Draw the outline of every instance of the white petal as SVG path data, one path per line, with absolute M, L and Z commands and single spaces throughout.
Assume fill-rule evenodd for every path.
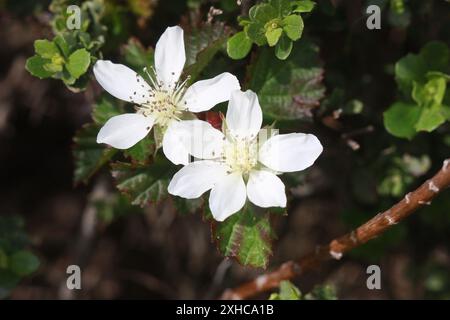
M 232 74 L 225 72 L 211 79 L 203 80 L 196 82 L 187 89 L 184 97 L 188 110 L 194 112 L 199 112 L 209 110 L 219 103 L 224 102 L 229 100 L 232 92 L 240 89 L 240 85 L 238 79 Z
M 241 173 L 232 173 L 220 179 L 214 186 L 211 191 L 209 201 L 211 212 L 215 220 L 219 221 L 223 221 L 230 216 L 239 211 L 244 206 L 246 199 L 246 189 Z
M 98 60 L 93 69 L 96 79 L 103 88 L 109 93 L 115 97 L 122 100 L 139 104 L 143 103 L 149 100 L 149 93 L 150 87 L 142 77 L 129 68 L 121 64 L 115 64 L 110 61 Z
M 163 150 L 166 157 L 175 164 L 188 164 L 191 155 L 200 159 L 213 159 L 219 157 L 223 149 L 223 134 L 207 122 L 199 120 L 188 120 L 186 121 L 174 121 L 169 127 L 164 135 L 163 144 Z
M 117 149 L 128 149 L 144 138 L 152 128 L 154 121 L 152 117 L 145 117 L 141 114 L 130 113 L 111 117 L 100 130 L 97 136 L 97 143 L 106 143 Z
M 184 42 L 183 29 L 178 26 L 168 27 L 158 40 L 155 49 L 155 67 L 158 79 L 163 82 L 165 87 L 171 86 L 177 82 L 182 72 L 186 59 Z
M 276 171 L 287 172 L 291 172 L 303 170 L 312 165 L 322 152 L 323 148 L 317 137 L 311 134 L 295 133 L 290 134 L 283 134 L 274 136 L 266 141 L 262 146 L 259 153 L 259 161 L 268 167 Z
M 247 183 L 247 193 L 249 200 L 257 206 L 266 208 L 269 207 L 286 207 L 286 200 L 285 187 L 282 181 L 274 174 L 268 171 L 264 170 L 256 170 L 250 172 L 249 179 Z
M 226 115 L 227 126 L 233 136 L 246 137 L 255 137 L 260 129 L 262 124 L 262 113 L 257 96 L 252 90 L 247 90 L 246 92 L 238 91 L 234 91 L 231 96 Z
M 203 161 L 199 161 L 193 162 L 185 166 L 174 175 L 168 187 L 168 191 L 170 194 L 179 196 L 184 198 L 191 199 L 198 198 L 205 192 L 212 188 L 215 183 L 226 176 L 226 166 L 218 162 L 207 160 Z

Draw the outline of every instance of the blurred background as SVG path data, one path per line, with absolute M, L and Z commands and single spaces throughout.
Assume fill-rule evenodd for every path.
M 74 182 L 73 137 L 82 126 L 90 121 L 92 105 L 103 90 L 92 80 L 83 93 L 72 92 L 59 80 L 34 78 L 25 68 L 26 60 L 34 54 L 33 41 L 52 37 L 50 1 L 3 1 L 0 7 L 0 299 L 209 299 L 218 297 L 226 288 L 235 286 L 264 272 L 240 265 L 235 260 L 222 258 L 211 239 L 211 229 L 198 212 L 183 215 L 171 199 L 143 207 L 130 205 L 126 197 L 116 192 L 108 166 L 104 167 L 86 184 Z M 369 2 L 359 1 L 320 1 L 312 14 L 305 19 L 305 32 L 319 47 L 324 70 L 325 94 L 312 112 L 314 121 L 304 125 L 307 130 L 313 130 L 326 147 L 317 164 L 298 177 L 290 176 L 288 215 L 275 218 L 274 254 L 268 268 L 274 268 L 287 260 L 298 258 L 335 237 L 347 232 L 393 204 L 407 192 L 414 189 L 440 168 L 450 149 L 450 133 L 448 122 L 432 133 L 420 133 L 412 142 L 389 136 L 383 125 L 382 114 L 395 99 L 397 89 L 393 73 L 394 63 L 409 52 L 417 53 L 427 41 L 438 40 L 450 45 L 450 4 L 446 1 L 395 1 L 405 8 L 399 13 L 389 1 L 378 1 L 384 6 L 381 30 L 367 30 L 364 13 Z M 317 286 L 330 286 L 338 299 L 450 299 L 450 192 L 445 190 L 436 200 L 378 238 L 352 252 L 339 261 L 333 261 L 293 281 L 305 294 Z M 146 47 L 153 46 L 166 26 L 179 24 L 188 29 L 207 21 L 211 6 L 221 9 L 224 13 L 213 18 L 237 29 L 236 19 L 243 9 L 232 0 L 119 1 L 105 0 L 108 10 L 104 23 L 117 43 L 103 50 L 103 55 L 112 61 L 121 59 L 124 44 L 132 36 Z M 82 290 L 68 290 L 66 268 L 74 263 L 82 269 Z M 226 65 L 243 80 L 247 60 L 232 62 L 223 51 L 217 57 L 217 68 Z M 366 268 L 373 263 L 381 267 L 382 290 L 368 290 Z

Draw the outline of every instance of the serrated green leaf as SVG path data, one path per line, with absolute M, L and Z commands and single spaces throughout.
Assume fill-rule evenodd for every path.
M 249 39 L 244 31 L 242 31 L 237 33 L 227 40 L 227 52 L 229 56 L 233 59 L 241 59 L 245 57 L 250 52 L 252 45 L 252 41 Z
M 73 78 L 77 79 L 86 72 L 90 64 L 90 58 L 91 60 L 90 53 L 85 49 L 78 49 L 70 55 L 67 64 L 66 62 L 66 67 L 67 69 L 70 73 Z
M 108 120 L 114 116 L 119 115 L 123 113 L 123 103 L 119 100 L 114 98 L 107 94 L 103 94 L 99 100 L 93 105 L 92 116 L 93 119 L 96 124 L 101 125 L 105 124 Z
M 300 13 L 304 13 L 311 12 L 314 8 L 316 4 L 315 2 L 308 0 L 302 0 L 300 1 L 294 1 L 294 11 L 292 12 Z
M 159 159 L 153 163 L 146 166 L 136 166 L 128 163 L 118 162 L 112 164 L 112 174 L 116 181 L 116 186 L 121 192 L 129 197 L 133 205 L 138 205 L 142 207 L 151 203 L 160 201 L 168 195 L 167 190 L 169 180 L 173 172 L 172 166 L 166 161 Z
M 269 219 L 269 214 L 260 214 L 253 211 L 252 207 L 248 206 L 239 212 L 234 214 L 223 222 L 219 223 L 214 222 L 214 235 L 220 252 L 225 256 L 235 258 L 240 264 L 256 267 L 266 268 L 268 264 L 270 256 L 272 255 L 272 241 L 274 237 L 271 225 Z
M 309 118 L 311 109 L 319 105 L 319 100 L 324 96 L 325 88 L 322 83 L 323 75 L 323 70 L 318 55 L 318 47 L 307 41 L 296 42 L 290 55 L 286 60 L 282 61 L 277 58 L 267 49 L 262 50 L 259 56 L 249 68 L 247 77 L 249 80 L 248 87 L 258 94 L 260 104 L 263 110 L 265 116 L 278 120 L 301 119 Z
M 415 126 L 416 131 L 425 131 L 430 132 L 434 130 L 438 127 L 443 123 L 444 123 L 446 119 L 441 109 L 441 105 L 434 105 L 430 107 L 426 107 L 422 108 L 420 116 Z
M 10 259 L 9 269 L 16 274 L 20 276 L 25 276 L 30 274 L 36 271 L 40 264 L 38 258 L 29 251 L 22 250 L 13 254 Z
M 385 127 L 389 133 L 397 137 L 411 139 L 416 133 L 415 126 L 420 116 L 421 109 L 418 105 L 401 102 L 397 102 L 390 106 L 388 110 L 383 113 L 384 123 Z
M 91 177 L 117 153 L 117 149 L 111 148 L 96 142 L 96 138 L 101 126 L 92 123 L 84 126 L 77 132 L 74 138 L 74 142 L 73 155 L 75 163 L 74 174 L 74 182 L 77 184 L 82 182 L 87 183 Z
M 147 135 L 146 137 L 140 140 L 140 141 L 130 148 L 124 151 L 125 156 L 130 157 L 134 162 L 141 163 L 147 163 L 150 159 L 151 155 L 155 152 L 155 143 L 153 138 L 151 135 Z
M 123 48 L 122 52 L 125 62 L 125 64 L 133 69 L 137 72 L 141 72 L 145 68 L 151 69 L 154 64 L 154 50 L 151 48 L 146 49 L 140 42 L 137 38 L 130 38 L 127 44 Z
M 265 35 L 268 43 L 271 47 L 276 45 L 282 34 L 283 30 L 282 28 L 277 28 L 273 29 L 269 28 L 266 32 Z
M 302 18 L 298 15 L 289 15 L 282 20 L 283 25 L 283 29 L 286 34 L 291 40 L 295 41 L 301 38 L 304 26 Z
M 47 78 L 52 76 L 51 72 L 44 69 L 44 65 L 48 63 L 49 60 L 41 58 L 40 56 L 36 55 L 27 59 L 25 68 L 31 74 L 41 79 Z
M 292 50 L 293 46 L 293 42 L 287 36 L 283 34 L 277 44 L 275 48 L 275 54 L 277 58 L 281 60 L 285 60 L 290 54 Z
M 217 22 L 195 30 L 185 36 L 186 61 L 185 70 L 185 74 L 190 76 L 190 83 L 196 80 L 201 73 L 208 65 L 217 53 L 224 47 L 229 35 L 230 31 L 222 22 Z
M 52 59 L 53 56 L 61 54 L 60 53 L 55 43 L 46 39 L 39 39 L 41 40 L 37 40 L 34 42 L 34 46 L 36 54 L 37 54 L 43 58 L 48 59 Z

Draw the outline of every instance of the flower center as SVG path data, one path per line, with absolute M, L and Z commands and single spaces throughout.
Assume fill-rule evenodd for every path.
M 150 73 L 144 68 L 150 80 L 149 84 L 151 88 L 148 95 L 148 101 L 139 105 L 137 111 L 146 116 L 152 116 L 155 120 L 155 124 L 159 124 L 160 126 L 165 127 L 173 120 L 180 120 L 179 117 L 185 109 L 183 97 L 186 90 L 186 83 L 188 79 L 182 82 L 176 82 L 165 87 L 162 82 L 158 80 L 154 71 L 153 74 Z
M 168 91 L 162 90 L 155 90 L 150 93 L 150 97 L 149 102 L 143 103 L 140 107 L 140 111 L 145 115 L 151 115 L 156 120 L 154 121 L 162 126 L 166 126 L 171 120 L 178 119 L 178 115 L 183 111 L 179 106 L 179 101 L 174 97 L 173 93 Z
M 230 167 L 233 172 L 239 172 L 243 174 L 247 174 L 256 166 L 258 158 L 258 152 L 257 143 L 256 139 L 233 139 L 232 141 L 228 140 L 225 145 L 225 160 L 226 164 Z

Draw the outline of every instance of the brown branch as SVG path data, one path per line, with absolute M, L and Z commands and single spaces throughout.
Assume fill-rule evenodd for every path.
M 277 287 L 282 280 L 288 280 L 300 275 L 312 269 L 321 263 L 331 259 L 335 259 L 339 260 L 346 252 L 380 235 L 391 226 L 396 224 L 424 205 L 429 205 L 434 197 L 441 191 L 450 186 L 450 158 L 444 161 L 443 166 L 437 174 L 425 182 L 418 188 L 414 191 L 407 194 L 404 198 L 389 209 L 377 215 L 353 231 L 333 240 L 327 245 L 318 247 L 315 251 L 310 253 L 296 261 L 288 261 L 275 270 L 267 274 L 262 275 L 234 289 L 228 289 L 222 294 L 221 299 L 244 299 Z

